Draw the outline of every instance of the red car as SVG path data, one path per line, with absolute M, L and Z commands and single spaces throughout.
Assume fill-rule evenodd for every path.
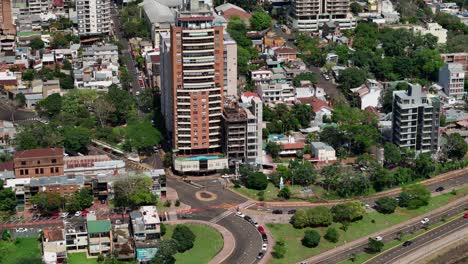
M 82 212 L 82 216 L 86 216 L 89 212 L 87 210 L 83 210 Z
M 468 220 L 468 213 L 465 213 L 463 216 L 463 218 L 467 218 Z
M 259 232 L 263 234 L 265 233 L 265 231 L 263 227 L 264 226 L 259 226 L 258 229 Z
M 52 216 L 53 219 L 56 219 L 60 216 L 59 213 L 53 213 Z

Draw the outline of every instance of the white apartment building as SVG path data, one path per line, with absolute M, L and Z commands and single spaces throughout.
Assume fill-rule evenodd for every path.
M 110 0 L 77 0 L 76 5 L 78 24 L 79 35 L 83 36 L 86 35 L 92 35 L 109 34 L 111 31 L 111 15 Z
M 356 27 L 356 19 L 349 12 L 349 0 L 292 0 L 291 5 L 291 9 L 287 18 L 290 25 L 294 28 L 300 31 L 318 31 L 323 24 L 330 21 L 337 22 L 341 29 L 348 29 Z
M 465 72 L 462 64 L 458 63 L 446 63 L 443 68 L 439 69 L 439 85 L 442 86 L 444 91 L 447 96 L 453 97 L 458 100 L 461 100 L 465 94 L 464 88 Z
M 292 103 L 295 99 L 294 87 L 288 83 L 272 83 L 270 84 L 266 83 L 262 83 L 257 86 L 257 92 L 264 103 Z
M 247 130 L 246 153 L 246 163 L 257 166 L 262 164 L 263 155 L 262 146 L 262 139 L 263 109 L 263 104 L 260 98 L 256 97 L 253 97 L 249 105 L 245 107 L 250 111 L 247 111 Z
M 224 96 L 237 96 L 237 44 L 229 35 L 225 30 L 223 37 L 224 37 Z
M 440 44 L 445 44 L 447 41 L 447 30 L 437 23 L 428 23 L 424 26 L 413 26 L 413 32 L 418 32 L 422 34 L 423 35 L 427 34 L 431 34 L 436 37 L 437 37 L 438 41 L 437 43 Z

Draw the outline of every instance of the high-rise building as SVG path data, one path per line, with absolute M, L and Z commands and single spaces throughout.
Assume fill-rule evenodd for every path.
M 445 94 L 459 100 L 463 99 L 465 93 L 464 88 L 465 72 L 462 64 L 458 63 L 446 63 L 443 68 L 439 69 L 439 83 L 443 88 Z
M 300 31 L 318 31 L 321 25 L 329 21 L 336 22 L 341 29 L 345 29 L 354 28 L 356 25 L 356 20 L 349 12 L 349 0 L 292 0 L 291 5 L 291 9 L 288 15 L 288 23 L 294 28 Z
M 409 84 L 408 91 L 394 91 L 393 96 L 393 122 L 392 120 L 393 143 L 402 148 L 406 148 L 421 152 L 436 152 L 438 148 L 438 143 L 440 116 L 440 100 L 436 97 L 431 98 L 422 92 L 422 87 L 418 84 Z
M 12 11 L 11 0 L 3 0 L 1 1 L 0 2 L 0 7 L 1 11 L 0 14 L 0 26 L 1 34 L 4 35 L 15 34 L 16 32 L 12 17 Z
M 78 30 L 80 36 L 92 35 L 109 34 L 111 31 L 111 13 L 110 0 L 77 0 L 76 5 L 78 24 Z
M 175 24 L 171 27 L 170 40 L 170 61 L 166 61 L 167 50 L 161 50 L 162 60 L 164 71 L 162 75 L 162 104 L 165 109 L 163 113 L 166 119 L 167 129 L 172 137 L 172 146 L 175 151 L 174 164 L 174 170 L 181 172 L 202 172 L 218 170 L 227 167 L 227 160 L 222 153 L 222 133 L 221 126 L 224 96 L 224 59 L 223 26 L 215 23 L 209 6 L 197 0 L 193 0 L 185 4 L 183 9 L 177 13 Z M 161 41 L 166 42 L 162 33 Z M 169 63 L 172 69 L 166 68 Z M 169 75 L 171 80 L 166 80 Z M 163 47 L 167 43 L 161 43 Z

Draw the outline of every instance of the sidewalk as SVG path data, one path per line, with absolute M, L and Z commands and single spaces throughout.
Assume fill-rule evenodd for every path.
M 367 243 L 369 237 L 384 236 L 392 233 L 402 228 L 419 222 L 421 218 L 428 217 L 438 214 L 457 205 L 459 205 L 468 202 L 468 195 L 461 198 L 446 205 L 428 213 L 419 216 L 406 221 L 399 224 L 378 232 L 373 233 L 361 238 L 350 242 L 310 258 L 306 260 L 310 263 L 318 263 L 325 260 L 330 257 L 339 253 L 341 253 L 349 249 L 357 247 L 363 244 Z
M 169 221 L 166 223 L 173 224 L 201 224 L 206 225 L 215 229 L 220 232 L 223 238 L 224 244 L 223 242 L 223 247 L 219 253 L 212 259 L 210 260 L 209 264 L 217 264 L 222 263 L 231 255 L 234 250 L 236 246 L 236 242 L 232 233 L 222 226 L 212 223 L 206 221 L 194 220 L 177 220 L 175 221 Z

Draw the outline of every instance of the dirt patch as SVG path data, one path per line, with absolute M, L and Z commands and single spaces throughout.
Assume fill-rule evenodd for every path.
M 217 199 L 217 195 L 211 192 L 205 191 L 199 191 L 195 193 L 196 198 L 201 201 L 213 201 Z

